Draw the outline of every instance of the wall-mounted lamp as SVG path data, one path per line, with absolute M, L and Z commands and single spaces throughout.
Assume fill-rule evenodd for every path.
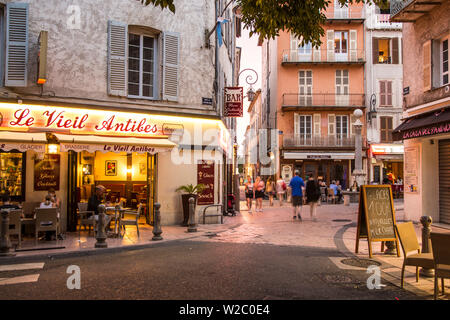
M 46 135 L 47 142 L 46 149 L 46 153 L 49 154 L 57 154 L 59 150 L 59 142 L 57 138 L 54 134 L 50 133 L 47 132 Z
M 372 94 L 370 99 L 370 103 L 369 110 L 367 113 L 367 120 L 370 124 L 371 123 L 373 118 L 376 118 L 377 111 L 376 110 L 376 94 Z

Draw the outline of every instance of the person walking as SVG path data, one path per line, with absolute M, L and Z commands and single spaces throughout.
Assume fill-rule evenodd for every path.
M 248 177 L 247 175 L 247 180 L 244 186 L 245 186 L 245 191 L 247 204 L 248 212 L 249 213 L 251 214 L 252 212 L 251 207 L 252 209 L 252 203 L 254 196 L 254 192 L 252 180 L 250 174 Z
M 302 189 L 305 185 L 303 179 L 299 176 L 299 172 L 297 170 L 294 177 L 290 180 L 289 186 L 291 190 L 292 198 L 292 202 L 294 210 L 293 220 L 294 219 L 298 217 L 301 222 L 301 212 L 303 201 L 303 194 Z
M 262 212 L 262 203 L 264 195 L 264 190 L 265 184 L 263 180 L 262 180 L 260 176 L 257 176 L 254 186 L 255 192 L 256 204 L 256 208 L 255 212 Z
M 269 197 L 269 202 L 270 206 L 273 206 L 273 201 L 275 193 L 275 184 L 271 177 L 269 177 L 266 183 L 266 190 L 265 190 Z
M 276 183 L 276 188 L 277 196 L 279 200 L 280 207 L 282 206 L 283 200 L 287 187 L 285 182 L 282 178 L 280 175 L 280 177 Z
M 306 195 L 306 203 L 309 204 L 310 208 L 310 214 L 311 218 L 314 222 L 317 221 L 316 214 L 317 207 L 319 199 L 320 199 L 321 193 L 319 184 L 317 180 L 316 181 L 311 173 L 309 176 L 308 182 L 307 180 L 305 191 Z

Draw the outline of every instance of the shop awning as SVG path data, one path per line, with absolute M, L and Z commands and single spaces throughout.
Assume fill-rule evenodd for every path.
M 33 150 L 37 152 L 45 152 L 45 144 L 47 143 L 46 134 L 44 133 L 36 133 L 18 132 L 4 131 L 0 131 L 0 149 L 4 151 L 19 150 L 17 151 L 24 152 L 29 150 Z
M 402 124 L 395 128 L 392 135 L 394 141 L 416 138 L 435 135 L 439 134 L 450 133 L 450 107 L 448 107 L 445 109 L 406 119 Z
M 92 153 L 96 151 L 107 152 L 148 153 L 153 154 L 170 150 L 177 145 L 166 138 L 147 138 L 125 137 L 96 136 L 86 135 L 75 135 L 55 134 L 60 143 L 60 151 L 65 152 L 72 150 L 78 152 L 85 151 Z

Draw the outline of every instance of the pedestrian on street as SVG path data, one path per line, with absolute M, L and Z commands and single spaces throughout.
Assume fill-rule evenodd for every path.
M 303 179 L 299 176 L 299 172 L 297 170 L 294 177 L 291 180 L 289 184 L 290 189 L 291 187 L 292 201 L 294 212 L 293 219 L 296 219 L 298 217 L 301 222 L 301 217 L 301 213 L 303 198 L 303 194 L 302 189 L 305 185 Z
M 252 180 L 251 175 L 247 176 L 247 180 L 245 184 L 245 191 L 247 203 L 248 211 L 251 215 L 252 211 L 251 209 L 252 207 L 252 201 L 254 197 L 254 192 Z
M 264 190 L 265 184 L 263 180 L 262 180 L 260 176 L 257 176 L 254 186 L 256 202 L 256 208 L 255 212 L 262 212 L 262 202 L 264 195 Z
M 280 175 L 280 177 L 276 183 L 276 190 L 279 201 L 280 207 L 282 206 L 283 200 L 287 187 L 285 182 L 282 178 Z
M 273 200 L 275 192 L 275 184 L 271 177 L 269 177 L 266 183 L 266 191 L 269 197 L 269 202 L 270 206 L 273 206 Z
M 308 182 L 307 180 L 305 191 L 306 195 L 306 201 L 308 205 L 309 203 L 310 209 L 310 214 L 311 218 L 313 221 L 317 221 L 316 216 L 316 211 L 319 199 L 320 199 L 321 194 L 320 187 L 318 181 L 314 179 L 314 177 L 311 173 L 309 176 Z

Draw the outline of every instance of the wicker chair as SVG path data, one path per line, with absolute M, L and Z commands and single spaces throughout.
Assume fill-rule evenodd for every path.
M 412 222 L 405 222 L 407 223 L 397 224 L 395 227 L 400 240 L 400 241 L 404 256 L 404 258 L 401 275 L 401 286 L 403 289 L 404 279 L 404 272 L 407 265 L 416 267 L 416 282 L 420 281 L 419 280 L 419 272 L 418 268 L 421 267 L 429 269 L 434 269 L 433 253 L 420 253 L 420 248 L 413 224 Z M 413 254 L 407 255 L 412 252 L 418 252 Z
M 123 210 L 121 216 L 119 223 L 119 233 L 121 233 L 122 227 L 124 231 L 124 234 L 121 234 L 121 238 L 125 234 L 126 230 L 125 226 L 130 225 L 135 225 L 137 229 L 137 234 L 139 238 L 139 219 L 140 215 L 143 210 L 143 206 L 141 203 L 136 210 Z
M 94 216 L 95 212 L 93 211 L 88 211 L 88 203 L 84 202 L 85 203 L 78 203 L 78 210 L 80 222 L 79 229 L 79 238 L 81 234 L 81 226 L 84 226 L 85 231 L 87 226 L 89 227 L 88 232 L 89 235 L 91 231 L 91 225 L 94 232 L 94 237 L 95 235 L 95 221 Z
M 35 211 L 36 218 L 35 221 L 35 240 L 37 244 L 38 238 L 38 234 L 41 230 L 42 232 L 55 231 L 56 233 L 56 239 L 58 239 L 60 229 L 59 214 L 59 208 L 36 208 Z
M 450 279 L 450 233 L 438 233 L 432 232 L 431 235 L 432 248 L 433 252 L 434 260 L 435 278 L 434 283 L 434 299 L 437 299 L 439 289 L 438 278 L 441 278 L 442 284 L 442 294 L 445 294 L 445 290 L 444 281 L 445 278 Z
M 21 245 L 21 218 L 23 213 L 24 212 L 20 209 L 9 210 L 9 235 L 17 235 L 18 237 L 18 246 L 20 249 Z

